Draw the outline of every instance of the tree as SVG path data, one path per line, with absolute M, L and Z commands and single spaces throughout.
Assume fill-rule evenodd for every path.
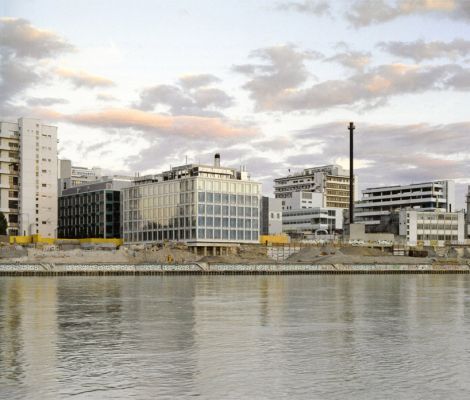
M 3 212 L 0 212 L 0 235 L 6 235 L 7 233 L 7 225 L 8 227 L 7 221 Z

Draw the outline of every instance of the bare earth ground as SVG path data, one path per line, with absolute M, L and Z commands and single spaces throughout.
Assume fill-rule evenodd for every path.
M 60 250 L 33 248 L 23 248 L 19 246 L 1 246 L 0 251 L 0 263 L 50 263 L 73 264 L 114 263 L 136 264 L 141 263 L 182 263 L 201 262 L 239 264 L 305 263 L 318 264 L 432 264 L 439 263 L 462 264 L 470 264 L 470 249 L 466 248 L 452 249 L 440 249 L 436 252 L 429 248 L 429 256 L 424 258 L 419 257 L 393 256 L 390 249 L 385 249 L 361 247 L 348 247 L 338 248 L 329 246 L 311 247 L 306 247 L 291 255 L 284 261 L 280 259 L 276 261 L 266 255 L 266 247 L 253 245 L 249 246 L 241 246 L 235 254 L 212 256 L 195 255 L 182 245 L 154 246 L 149 248 L 139 247 L 130 248 L 123 247 L 117 250 L 86 250 L 82 249 Z

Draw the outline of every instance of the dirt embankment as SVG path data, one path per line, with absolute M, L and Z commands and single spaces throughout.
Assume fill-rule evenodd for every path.
M 428 264 L 439 263 L 466 264 L 470 262 L 470 249 L 464 248 L 452 248 L 440 249 L 436 251 L 428 248 L 428 257 L 420 257 L 394 256 L 389 248 L 347 247 L 340 248 L 328 246 L 320 247 L 307 247 L 294 254 L 287 258 L 286 262 L 305 262 L 323 264 Z
M 228 254 L 213 256 L 205 256 L 194 254 L 183 244 L 168 244 L 164 245 L 122 247 L 116 250 L 105 250 L 81 249 L 59 250 L 51 248 L 24 248 L 20 246 L 0 246 L 0 263 L 45 263 L 78 264 L 110 263 L 123 264 L 158 263 L 189 263 L 198 262 L 240 264 L 302 263 L 321 264 L 433 264 L 437 263 L 466 264 L 470 263 L 470 249 L 466 248 L 430 249 L 428 257 L 393 256 L 390 249 L 385 248 L 349 247 L 338 248 L 331 246 L 305 247 L 292 254 L 284 260 L 279 258 L 271 258 L 267 256 L 267 247 L 259 245 L 243 245 Z

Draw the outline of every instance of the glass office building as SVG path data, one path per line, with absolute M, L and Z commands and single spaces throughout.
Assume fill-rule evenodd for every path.
M 121 238 L 121 188 L 130 185 L 134 178 L 127 177 L 112 177 L 114 178 L 103 177 L 102 180 L 93 183 L 80 185 L 63 190 L 61 196 L 59 196 L 59 216 L 58 237 L 75 239 L 80 238 Z
M 221 168 L 216 160 L 215 166 L 196 165 L 192 164 L 174 168 L 161 174 L 137 178 L 132 187 L 123 189 L 122 205 L 123 227 L 123 238 L 126 243 L 181 241 L 191 245 L 217 245 L 227 243 L 259 243 L 259 207 L 261 184 L 250 180 L 246 172 L 228 168 Z

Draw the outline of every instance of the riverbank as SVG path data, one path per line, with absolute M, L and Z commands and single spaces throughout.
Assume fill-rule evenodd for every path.
M 176 264 L 50 264 L 46 263 L 36 264 L 0 264 L 0 276 L 55 276 L 78 275 L 152 275 L 175 274 L 435 274 L 454 273 L 465 274 L 470 273 L 470 266 L 465 264 L 456 265 L 420 264 L 304 264 L 297 263 L 293 264 L 227 264 L 199 262 L 200 263 Z

